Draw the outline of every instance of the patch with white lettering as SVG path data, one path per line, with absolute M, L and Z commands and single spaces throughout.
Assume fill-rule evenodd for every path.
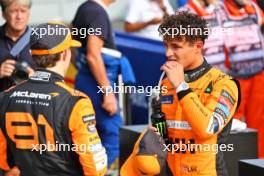
M 51 73 L 41 71 L 37 71 L 32 75 L 34 76 L 30 77 L 31 80 L 42 81 L 48 82 L 50 80 L 51 74 Z
M 221 97 L 218 99 L 218 102 L 225 106 L 229 109 L 230 112 L 233 107 L 233 105 L 229 102 L 231 101 L 227 100 L 227 98 Z
M 235 100 L 234 99 L 226 90 L 222 90 L 221 92 L 221 96 L 227 98 L 232 105 L 236 104 L 235 103 Z
M 93 114 L 85 116 L 82 117 L 84 123 L 87 123 L 87 128 L 89 132 L 94 133 L 97 131 L 96 128 L 96 124 L 95 115 Z
M 166 120 L 167 128 L 171 128 L 185 130 L 190 130 L 192 129 L 190 125 L 187 121 L 183 121 L 171 120 Z
M 225 114 L 227 116 L 231 115 L 230 114 L 230 111 L 227 106 L 223 105 L 220 103 L 218 103 L 217 106 L 217 108 L 221 109 Z
M 48 94 L 39 93 L 26 91 L 17 91 L 13 92 L 10 96 L 10 98 L 27 98 L 36 99 L 47 100 L 51 100 L 52 96 Z
M 90 114 L 90 115 L 83 116 L 82 118 L 84 123 L 88 123 L 90 121 L 95 120 L 95 115 L 94 114 Z
M 161 104 L 173 104 L 173 95 L 164 95 L 166 96 L 162 96 L 161 100 Z
M 217 107 L 216 107 L 214 111 L 214 113 L 219 114 L 217 115 L 221 116 L 225 123 L 226 123 L 228 115 L 226 115 L 226 113 L 221 109 Z
M 89 149 L 88 150 L 92 153 L 94 154 L 103 150 L 103 146 L 102 146 L 101 142 L 99 142 L 95 144 L 89 144 L 88 148 L 89 146 Z

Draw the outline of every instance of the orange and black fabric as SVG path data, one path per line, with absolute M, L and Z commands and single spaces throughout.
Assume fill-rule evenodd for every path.
M 120 175 L 123 176 L 139 176 L 143 175 L 152 176 L 157 175 L 168 176 L 172 175 L 167 166 L 167 153 L 164 141 L 161 137 L 156 134 L 152 130 L 148 129 L 142 132 L 135 145 L 132 153 L 129 157 L 125 162 L 121 168 Z
M 71 176 L 75 175 L 94 176 L 101 176 L 106 172 L 107 166 L 107 158 L 106 153 L 96 129 L 95 114 L 90 99 L 84 94 L 76 90 L 70 88 L 63 82 L 63 77 L 53 72 L 45 70 L 37 70 L 29 80 L 18 85 L 1 94 L 0 99 L 1 106 L 0 111 L 0 151 L 1 157 L 0 164 L 0 168 L 4 170 L 17 166 L 21 172 L 21 176 Z M 45 144 L 46 150 L 44 148 Z
M 77 40 L 73 40 L 71 34 L 70 29 L 66 26 L 60 23 L 45 23 L 33 28 L 30 40 L 32 55 L 41 55 L 54 54 L 59 53 L 71 47 L 81 47 L 81 43 Z
M 226 176 L 228 175 L 223 158 L 223 152 L 219 149 L 221 145 L 225 146 L 227 150 L 232 150 L 232 144 L 225 144 L 226 140 L 231 128 L 232 118 L 239 104 L 239 89 L 236 82 L 231 77 L 212 67 L 205 61 L 199 68 L 185 72 L 185 80 L 189 85 L 189 89 L 185 91 L 182 91 L 177 94 L 175 90 L 166 77 L 163 81 L 161 86 L 167 86 L 168 92 L 163 94 L 161 102 L 162 106 L 162 110 L 165 114 L 168 131 L 170 150 L 168 153 L 168 160 L 169 167 L 175 176 L 215 176 L 219 175 Z

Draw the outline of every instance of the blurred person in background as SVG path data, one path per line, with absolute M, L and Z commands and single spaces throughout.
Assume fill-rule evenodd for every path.
M 111 22 L 107 13 L 107 8 L 115 0 L 88 0 L 79 6 L 71 26 L 79 30 L 84 29 L 98 31 L 85 37 L 75 36 L 75 38 L 81 42 L 83 46 L 82 48 L 78 50 L 78 57 L 77 59 L 79 68 L 76 78 L 75 88 L 84 92 L 91 98 L 96 114 L 97 128 L 103 145 L 106 149 L 108 160 L 108 165 L 109 169 L 108 174 L 110 174 L 116 170 L 118 166 L 119 148 L 119 129 L 123 123 L 119 112 L 117 99 L 111 88 L 113 83 L 108 76 L 102 52 L 103 47 L 110 51 L 110 50 L 115 52 L 116 47 L 114 42 L 113 33 Z M 103 89 L 103 92 L 99 91 L 99 87 Z
M 172 15 L 174 12 L 168 0 L 130 0 L 129 3 L 127 13 L 125 20 L 125 25 L 124 27 L 126 32 L 130 32 L 137 35 L 144 37 L 153 39 L 157 40 L 161 40 L 163 39 L 159 36 L 158 29 L 159 24 L 161 23 L 164 16 L 168 15 Z
M 231 29 L 232 33 L 225 33 L 225 41 L 228 72 L 233 76 L 239 80 L 241 87 L 241 104 L 237 112 L 234 117 L 240 120 L 245 120 L 249 128 L 254 128 L 258 129 L 258 151 L 259 157 L 264 157 L 264 127 L 263 123 L 264 119 L 264 106 L 263 102 L 264 98 L 264 91 L 263 87 L 264 79 L 264 74 L 263 70 L 264 64 L 263 37 L 260 30 L 261 25 L 264 23 L 263 13 L 255 2 L 248 0 L 224 0 L 224 12 L 227 14 L 222 16 L 222 26 L 227 29 Z
M 221 7 L 219 3 L 219 0 L 189 0 L 187 4 L 178 10 L 181 11 L 188 11 L 188 12 L 196 14 L 206 19 L 208 28 L 210 33 L 208 39 L 205 40 L 204 51 L 203 49 L 204 56 L 208 63 L 224 72 L 226 72 L 225 60 L 224 43 L 224 39 L 221 24 L 221 20 L 219 16 L 221 12 Z
M 13 74 L 18 73 L 26 74 L 22 76 L 27 78 L 28 73 L 32 74 L 34 66 L 30 52 L 29 39 L 30 34 L 31 30 L 29 26 L 27 26 L 29 20 L 31 4 L 31 0 L 1 0 L 2 15 L 5 20 L 5 24 L 0 27 L 0 91 L 7 89 L 16 83 L 15 75 Z M 12 51 L 13 47 L 18 44 L 20 40 L 24 40 L 16 50 L 17 51 Z M 23 77 L 20 75 L 18 78 Z M 11 51 L 15 53 L 14 55 Z

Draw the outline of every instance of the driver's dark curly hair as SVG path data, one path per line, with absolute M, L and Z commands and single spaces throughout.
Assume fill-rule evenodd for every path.
M 209 33 L 205 19 L 202 18 L 195 14 L 187 12 L 179 12 L 174 15 L 169 16 L 164 19 L 158 30 L 159 30 L 160 35 L 162 36 L 164 40 L 172 39 L 176 38 L 177 40 L 181 40 L 186 37 L 186 41 L 192 43 L 196 41 L 200 40 L 204 42 L 208 37 Z M 184 33 L 180 33 L 181 28 L 182 30 L 186 29 L 186 34 Z

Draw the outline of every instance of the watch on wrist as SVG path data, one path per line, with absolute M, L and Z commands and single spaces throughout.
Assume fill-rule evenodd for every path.
M 177 93 L 181 92 L 182 91 L 188 90 L 189 88 L 189 87 L 188 83 L 184 82 L 181 82 L 183 83 L 179 83 L 181 84 L 177 87 L 176 92 Z

